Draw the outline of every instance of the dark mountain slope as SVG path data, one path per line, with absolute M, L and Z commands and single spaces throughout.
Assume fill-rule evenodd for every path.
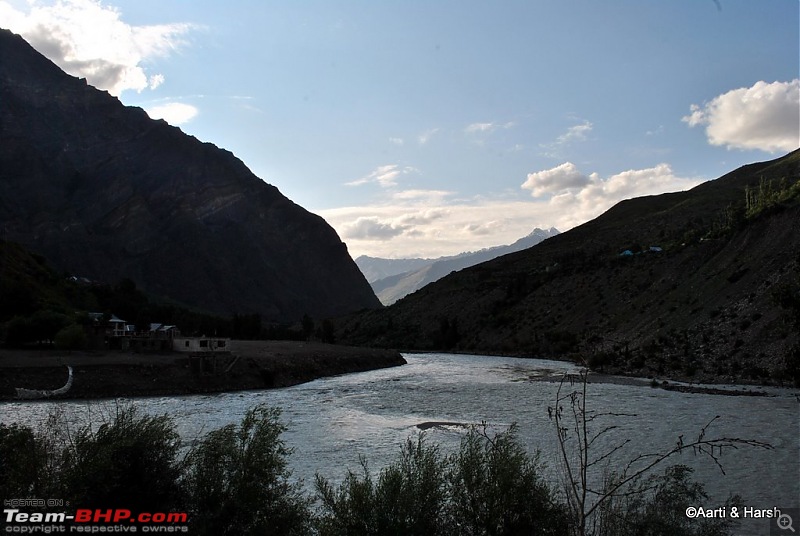
M 382 310 L 339 321 L 339 339 L 353 343 L 420 349 L 438 349 L 537 356 L 586 358 L 603 370 L 711 379 L 786 379 L 800 357 L 797 328 L 786 305 L 800 300 L 800 187 L 798 183 L 800 152 L 771 162 L 749 165 L 686 192 L 623 201 L 596 219 L 531 248 L 450 275 Z M 750 211 L 745 204 L 747 187 L 751 188 Z M 624 249 L 642 253 L 620 257 Z M 761 202 L 753 202 L 754 192 L 761 194 Z M 650 245 L 664 249 L 660 252 L 650 252 Z
M 113 282 L 128 276 L 144 290 L 214 312 L 258 312 L 273 320 L 296 320 L 306 313 L 318 317 L 379 306 L 379 302 L 348 254 L 345 246 L 325 221 L 286 199 L 278 190 L 253 175 L 239 159 L 209 143 L 203 143 L 162 121 L 152 121 L 142 109 L 124 107 L 117 99 L 67 75 L 14 34 L 0 30 L 0 225 L 4 239 L 16 241 L 43 255 L 60 270 L 98 280 Z

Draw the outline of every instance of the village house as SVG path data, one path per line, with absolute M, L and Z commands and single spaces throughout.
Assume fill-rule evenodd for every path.
M 135 325 L 129 323 L 113 314 L 107 321 L 103 322 L 104 315 L 100 313 L 88 313 L 99 333 L 100 338 L 99 345 L 103 344 L 102 336 L 105 335 L 105 345 L 107 349 L 128 350 L 138 352 L 168 352 L 172 351 L 193 354 L 223 354 L 230 353 L 230 339 L 215 337 L 184 337 L 176 325 L 157 323 L 150 323 L 147 329 L 137 330 Z
M 176 337 L 172 339 L 172 350 L 183 353 L 225 353 L 230 352 L 230 338 L 206 337 Z

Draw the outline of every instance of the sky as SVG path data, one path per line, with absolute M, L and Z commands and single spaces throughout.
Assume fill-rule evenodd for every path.
M 800 3 L 796 0 L 513 0 L 498 2 L 467 0 L 281 0 L 69 0 L 51 1 L 0 0 L 0 25 L 25 37 L 36 49 L 67 71 L 200 139 L 234 152 L 258 177 L 279 188 L 289 199 L 329 221 L 354 256 L 435 257 L 510 243 L 539 227 L 564 231 L 592 219 L 623 199 L 687 189 L 748 163 L 773 159 L 800 147 Z

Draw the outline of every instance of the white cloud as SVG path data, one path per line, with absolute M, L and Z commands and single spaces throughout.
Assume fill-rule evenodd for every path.
M 371 216 L 365 217 L 358 217 L 351 223 L 345 224 L 342 228 L 342 236 L 347 239 L 353 238 L 360 239 L 378 240 L 381 241 L 388 240 L 400 234 L 405 230 L 405 226 L 394 226 L 393 224 L 381 221 L 378 217 Z
M 318 211 L 337 231 L 346 243 L 352 256 L 363 254 L 391 258 L 414 257 L 436 257 L 510 243 L 528 234 L 536 227 L 550 226 L 557 215 L 542 202 L 505 200 L 477 200 L 453 202 L 444 206 L 436 206 L 426 201 L 416 199 L 405 202 L 397 202 L 381 206 L 345 207 Z
M 407 201 L 411 200 L 424 201 L 435 203 L 443 202 L 445 198 L 453 195 L 452 191 L 438 190 L 416 189 L 412 189 L 410 190 L 404 190 L 392 193 L 392 200 Z
M 589 121 L 585 121 L 581 124 L 568 128 L 566 133 L 557 138 L 557 144 L 565 144 L 574 141 L 584 141 L 593 128 L 593 124 Z
M 403 226 L 418 225 L 428 224 L 445 217 L 448 215 L 448 209 L 434 208 L 432 209 L 425 209 L 418 211 L 404 214 L 397 218 L 397 222 Z
M 403 146 L 404 144 L 404 138 L 390 137 L 389 139 L 390 143 L 391 143 L 398 146 Z
M 478 223 L 468 223 L 463 229 L 474 235 L 489 235 L 503 228 L 503 222 L 496 220 Z
M 521 186 L 524 189 L 530 189 L 533 197 L 540 197 L 547 194 L 551 194 L 563 191 L 568 189 L 584 187 L 590 183 L 590 178 L 580 172 L 574 164 L 567 162 L 554 168 L 528 174 L 527 179 Z
M 593 129 L 593 124 L 585 119 L 582 123 L 568 128 L 565 133 L 558 136 L 555 141 L 550 143 L 540 144 L 541 148 L 545 149 L 544 155 L 553 158 L 562 158 L 562 149 L 575 142 L 581 142 L 586 140 L 588 135 Z
M 0 18 L 3 22 L 3 26 L 21 35 L 37 50 L 72 75 L 86 78 L 89 83 L 114 95 L 130 89 L 141 91 L 149 87 L 154 88 L 164 82 L 163 75 L 155 74 L 148 77 L 142 64 L 145 60 L 168 55 L 184 44 L 183 36 L 196 27 L 186 23 L 144 26 L 133 26 L 122 21 L 120 11 L 95 0 L 60 0 L 47 6 L 31 1 L 27 12 L 17 10 L 7 2 L 0 2 Z
M 467 126 L 464 130 L 467 134 L 486 133 L 490 133 L 496 130 L 501 129 L 507 129 L 511 128 L 516 125 L 513 121 L 501 124 L 489 122 L 485 123 L 473 123 Z
M 416 171 L 413 167 L 408 166 L 402 167 L 396 164 L 379 166 L 367 175 L 356 180 L 345 183 L 346 186 L 358 186 L 371 183 L 376 183 L 385 188 L 392 187 L 397 185 L 396 179 L 402 175 L 412 173 Z
M 418 141 L 420 145 L 424 145 L 428 143 L 433 136 L 441 129 L 438 128 L 434 128 L 426 131 L 422 133 L 418 136 Z
M 652 168 L 624 171 L 604 179 L 595 172 L 588 176 L 588 181 L 581 187 L 565 189 L 549 199 L 549 206 L 558 208 L 561 212 L 556 225 L 559 229 L 566 229 L 585 222 L 601 214 L 618 202 L 630 198 L 688 189 L 699 184 L 703 180 L 677 177 L 668 164 L 662 163 Z
M 176 102 L 155 106 L 145 110 L 152 119 L 163 119 L 173 125 L 178 125 L 186 123 L 195 117 L 198 113 L 198 109 L 191 105 Z
M 417 236 L 422 234 L 419 228 L 427 226 L 438 220 L 445 218 L 449 213 L 448 209 L 434 208 L 422 208 L 418 210 L 406 211 L 398 210 L 391 214 L 371 215 L 358 215 L 353 219 L 340 225 L 340 231 L 343 238 L 348 239 L 366 240 L 384 242 L 392 239 L 400 235 Z M 364 207 L 365 212 L 370 208 Z M 382 213 L 379 208 L 377 212 Z
M 150 76 L 148 86 L 151 90 L 155 89 L 161 85 L 164 82 L 165 78 L 162 74 L 158 74 Z
M 790 151 L 800 147 L 800 80 L 796 79 L 790 82 L 779 82 L 767 83 L 761 80 L 751 87 L 732 90 L 718 96 L 701 106 L 693 104 L 690 109 L 691 113 L 681 119 L 691 127 L 705 125 L 707 138 L 711 145 L 725 146 L 729 149 L 757 149 L 772 153 L 780 151 Z
M 465 128 L 465 132 L 470 133 L 483 132 L 492 131 L 496 126 L 492 123 L 474 123 L 469 125 Z

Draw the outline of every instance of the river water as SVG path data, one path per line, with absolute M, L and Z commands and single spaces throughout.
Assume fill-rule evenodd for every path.
M 115 404 L 131 403 L 152 414 L 167 414 L 174 417 L 182 436 L 189 443 L 212 429 L 240 420 L 249 407 L 263 403 L 280 407 L 288 429 L 283 438 L 294 451 L 289 461 L 293 472 L 311 491 L 315 473 L 340 481 L 347 469 L 360 470 L 359 456 L 364 456 L 374 471 L 395 459 L 405 439 L 420 434 L 418 424 L 434 422 L 477 424 L 485 421 L 491 431 L 502 431 L 517 422 L 521 439 L 531 452 L 539 450 L 548 477 L 559 487 L 560 465 L 555 431 L 547 409 L 553 405 L 560 382 L 546 379 L 577 371 L 572 364 L 540 360 L 442 354 L 409 354 L 406 366 L 327 378 L 284 389 L 184 397 L 162 397 L 111 401 L 13 402 L 0 404 L 0 422 L 41 423 L 56 406 L 76 425 L 88 420 L 96 422 L 113 412 Z M 685 444 L 696 438 L 705 425 L 715 418 L 705 437 L 728 437 L 757 440 L 771 444 L 771 450 L 743 446 L 723 453 L 720 459 L 725 475 L 710 458 L 684 453 L 669 460 L 695 468 L 694 479 L 704 483 L 710 497 L 700 506 L 716 508 L 731 494 L 741 494 L 746 505 L 761 508 L 799 508 L 800 504 L 800 409 L 797 390 L 760 388 L 770 396 L 727 396 L 673 392 L 647 386 L 612 383 L 590 383 L 587 387 L 588 410 L 625 415 L 595 420 L 595 432 L 609 425 L 616 426 L 592 452 L 598 455 L 626 440 L 631 441 L 610 459 L 609 469 L 618 469 L 634 455 L 669 450 L 681 437 Z M 426 437 L 446 451 L 456 448 L 465 431 L 459 426 L 445 425 L 428 428 Z M 746 534 L 770 534 L 765 521 L 747 524 Z

